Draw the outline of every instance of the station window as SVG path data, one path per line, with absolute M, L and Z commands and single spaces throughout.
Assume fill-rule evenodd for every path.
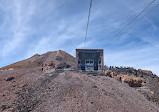
M 93 61 L 90 61 L 90 64 L 93 64 Z
M 86 64 L 89 64 L 89 61 L 86 61 Z

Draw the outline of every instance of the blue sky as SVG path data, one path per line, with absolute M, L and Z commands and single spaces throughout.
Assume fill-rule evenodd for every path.
M 37 53 L 40 54 L 44 53 L 48 51 L 63 50 L 75 56 L 75 48 L 83 48 L 84 44 L 84 38 L 86 27 L 89 5 L 90 0 L 0 0 L 0 67 L 2 67 L 27 58 Z M 131 66 L 138 69 L 139 68 L 151 70 L 159 76 L 159 5 L 159 0 L 156 0 L 152 6 L 147 10 L 128 27 L 123 31 L 121 35 L 116 35 L 120 30 L 151 2 L 151 0 L 93 0 L 90 22 L 86 44 L 86 48 L 94 49 L 103 48 L 105 56 L 104 60 L 106 65 L 121 66 Z

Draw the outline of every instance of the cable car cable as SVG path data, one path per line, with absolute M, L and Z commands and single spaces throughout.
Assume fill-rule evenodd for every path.
M 86 39 L 88 32 L 89 23 L 91 11 L 92 4 L 92 0 L 90 0 L 90 6 L 89 11 L 87 24 L 85 37 L 84 44 L 84 49 L 86 44 Z
M 154 0 L 148 4 L 142 11 L 138 14 L 127 24 L 116 34 L 116 36 L 120 35 L 127 27 L 137 19 L 140 15 L 152 5 L 156 0 Z

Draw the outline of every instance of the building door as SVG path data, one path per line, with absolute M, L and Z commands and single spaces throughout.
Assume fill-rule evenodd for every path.
M 92 59 L 86 59 L 85 62 L 85 71 L 94 71 L 94 60 Z

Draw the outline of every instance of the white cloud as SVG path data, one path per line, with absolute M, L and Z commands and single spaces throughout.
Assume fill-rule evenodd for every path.
M 16 0 L 12 1 L 12 6 L 10 3 L 10 7 L 7 7 L 9 8 L 5 10 L 8 10 L 12 13 L 8 14 L 7 15 L 7 16 L 11 16 L 10 18 L 8 17 L 7 21 L 4 22 L 8 22 L 11 21 L 11 23 L 8 27 L 13 34 L 12 37 L 10 37 L 3 43 L 2 48 L 2 54 L 1 54 L 3 57 L 8 56 L 12 53 L 14 52 L 14 53 L 22 46 L 25 41 L 27 32 L 29 32 L 29 27 L 28 29 L 27 23 L 30 18 L 29 13 L 28 15 L 28 11 L 27 13 L 25 8 L 25 11 L 24 8 L 23 8 L 25 4 L 24 5 L 23 1 Z M 8 11 L 5 12 L 8 13 Z M 7 3 L 6 5 L 8 5 Z

